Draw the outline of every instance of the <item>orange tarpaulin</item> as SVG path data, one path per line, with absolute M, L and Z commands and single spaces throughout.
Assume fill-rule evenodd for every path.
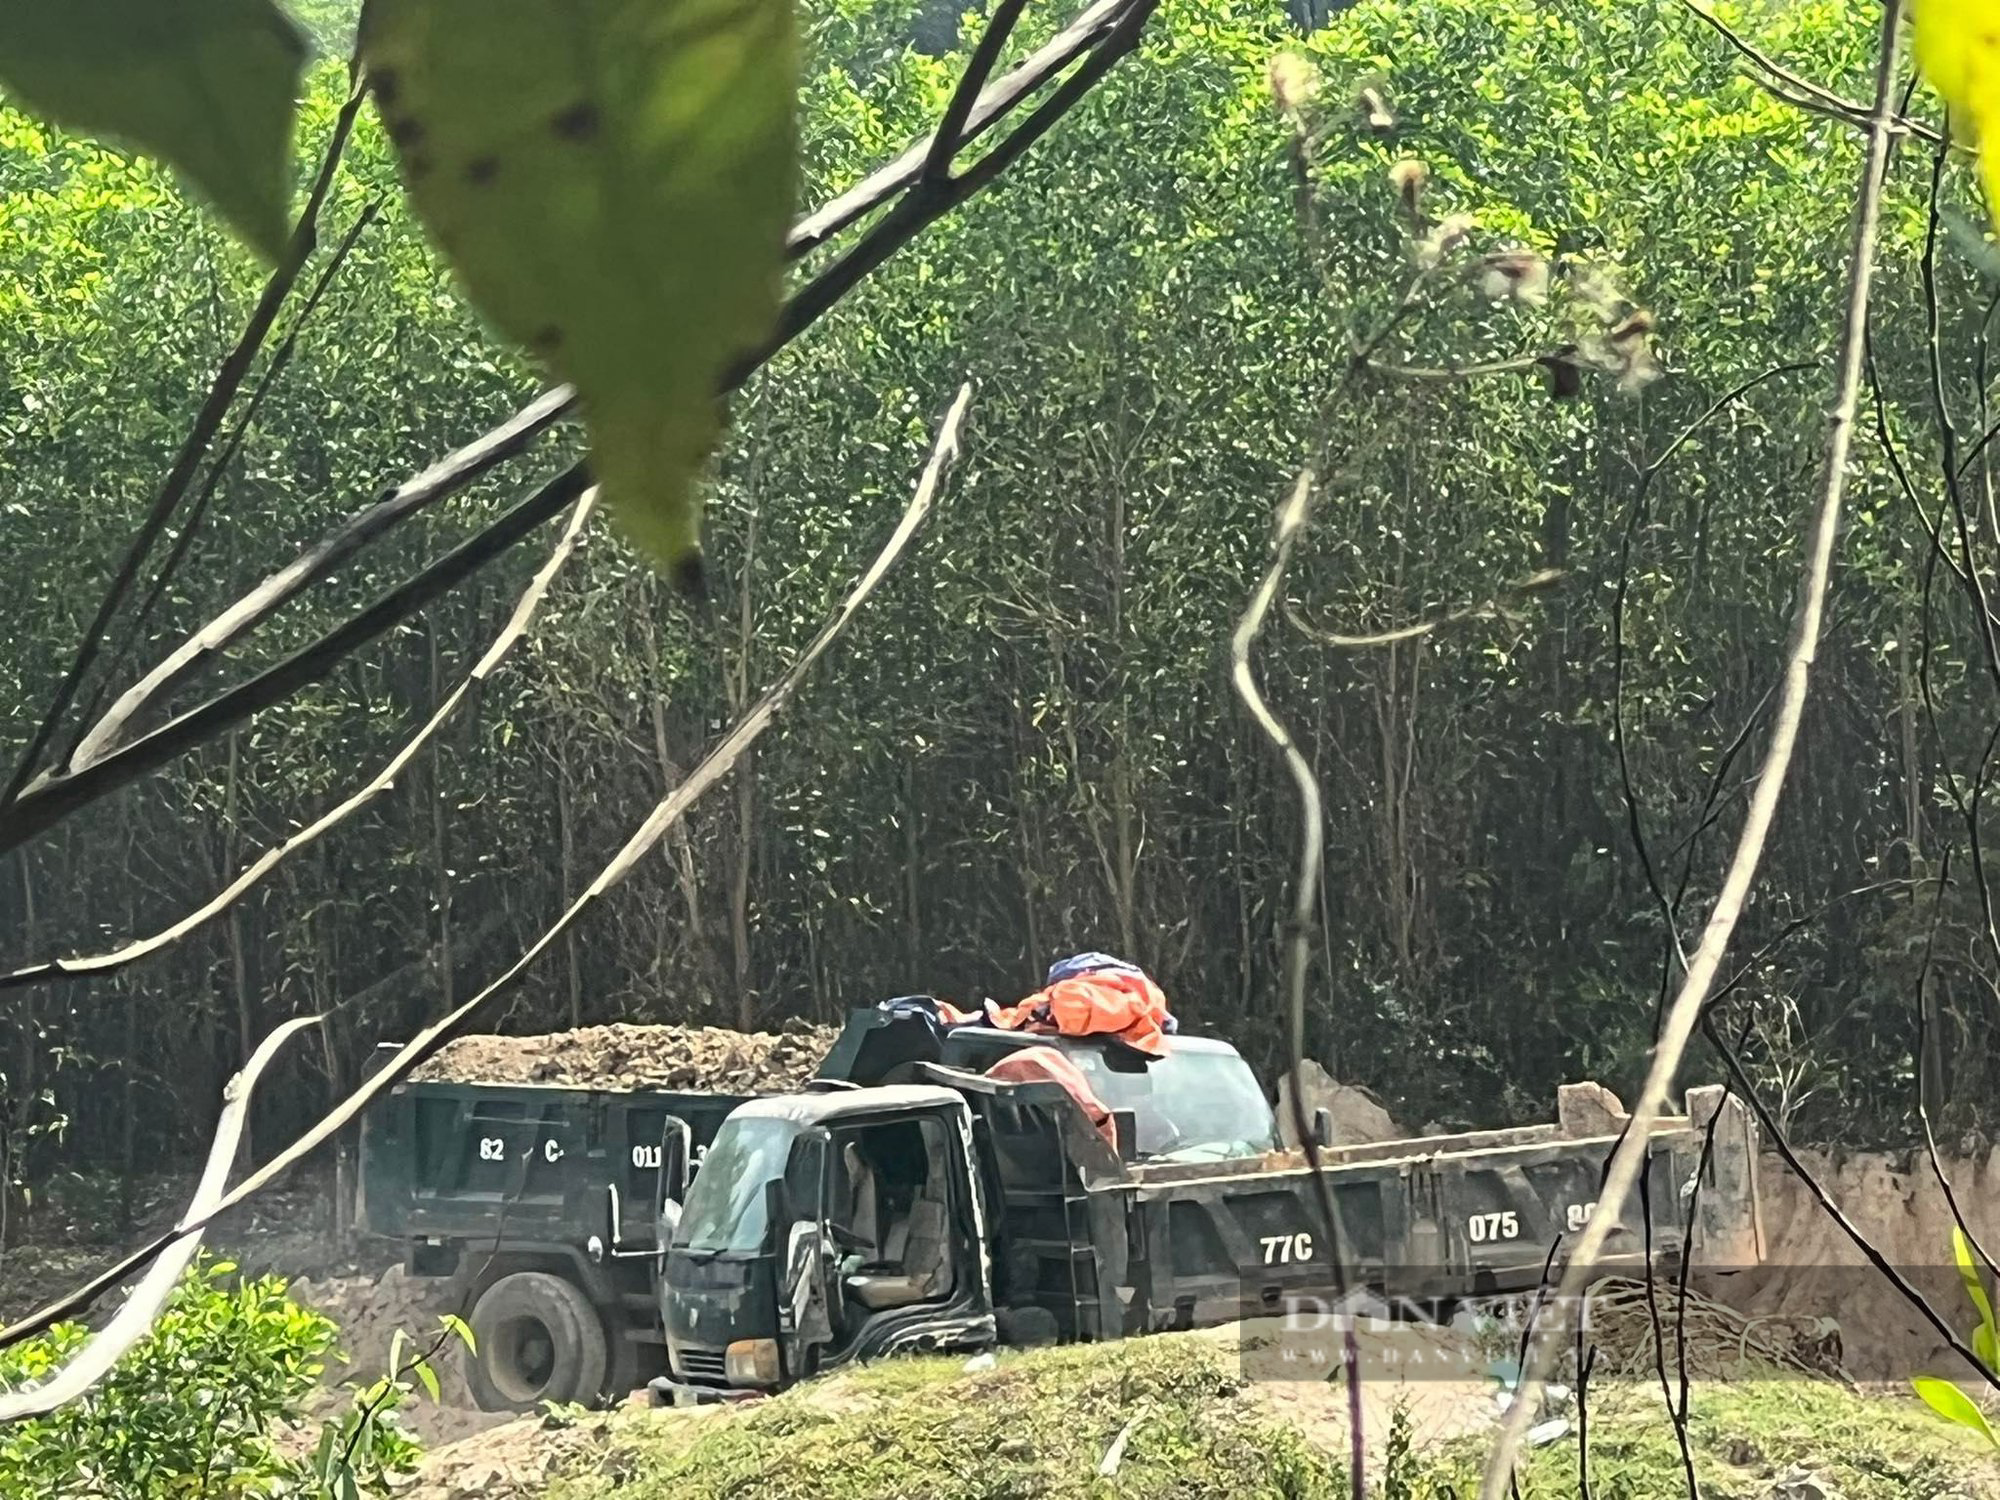
M 1114 1152 L 1117 1148 L 1116 1130 L 1109 1111 L 1095 1095 L 1083 1073 L 1067 1056 L 1052 1047 L 1035 1046 L 1010 1053 L 987 1069 L 986 1076 L 1009 1082 L 1053 1081 L 1062 1085 L 1073 1097 Z
M 1109 1035 L 1153 1056 L 1164 1055 L 1170 1015 L 1163 992 L 1148 976 L 1131 970 L 1108 970 L 1087 973 L 1059 981 L 1010 1008 L 987 1002 L 986 1010 L 994 1025 L 1007 1029 L 1052 1032 L 1070 1036 Z

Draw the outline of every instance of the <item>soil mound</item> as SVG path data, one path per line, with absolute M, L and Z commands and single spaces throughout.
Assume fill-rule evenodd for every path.
M 472 1035 L 455 1040 L 413 1075 L 419 1080 L 503 1084 L 538 1084 L 607 1089 L 657 1089 L 744 1094 L 793 1091 L 814 1076 L 838 1033 L 836 1028 L 790 1022 L 778 1033 L 745 1033 L 722 1028 L 661 1025 L 613 1024 L 534 1036 Z

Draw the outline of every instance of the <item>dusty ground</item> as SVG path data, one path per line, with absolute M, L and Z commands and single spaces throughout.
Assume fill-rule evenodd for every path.
M 743 1033 L 720 1028 L 616 1024 L 525 1038 L 474 1034 L 451 1043 L 414 1075 L 421 1080 L 504 1083 L 539 1083 L 581 1087 L 671 1089 L 740 1094 L 791 1091 L 812 1077 L 838 1033 L 836 1028 L 790 1023 L 779 1033 Z
M 75 1179 L 58 1181 L 15 1227 L 15 1241 L 0 1257 L 0 1322 L 9 1321 L 67 1291 L 122 1256 L 130 1248 L 172 1228 L 193 1188 L 193 1177 L 177 1173 L 146 1178 L 131 1186 L 132 1218 L 129 1226 L 119 1223 L 117 1190 L 105 1184 Z M 221 1217 L 207 1236 L 210 1249 L 238 1263 L 246 1273 L 318 1278 L 376 1274 L 401 1258 L 398 1247 L 337 1237 L 331 1180 L 326 1172 L 303 1170 L 256 1199 Z

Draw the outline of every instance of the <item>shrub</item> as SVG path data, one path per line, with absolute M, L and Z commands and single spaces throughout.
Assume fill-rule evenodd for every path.
M 135 1500 L 239 1500 L 277 1496 L 351 1500 L 414 1465 L 417 1447 L 395 1424 L 391 1413 L 412 1393 L 405 1376 L 423 1373 L 408 1360 L 395 1360 L 391 1378 L 360 1391 L 350 1412 L 325 1425 L 317 1451 L 306 1458 L 285 1452 L 277 1440 L 283 1428 L 302 1425 L 337 1335 L 332 1321 L 292 1301 L 278 1277 L 241 1278 L 227 1261 L 203 1261 L 192 1266 L 170 1297 L 153 1330 L 87 1395 L 49 1416 L 0 1428 L 0 1495 Z M 58 1369 L 90 1334 L 72 1322 L 0 1354 L 0 1389 L 17 1389 Z

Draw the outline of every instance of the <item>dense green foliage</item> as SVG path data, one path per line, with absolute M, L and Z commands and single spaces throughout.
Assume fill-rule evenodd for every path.
M 1264 557 L 1272 505 L 1304 462 L 1328 482 L 1259 670 L 1324 781 L 1330 838 L 1310 1014 L 1314 1050 L 1414 1123 L 1544 1115 L 1559 1080 L 1631 1081 L 1671 959 L 1657 882 L 1696 928 L 1753 759 L 1728 753 L 1771 687 L 1820 440 L 1860 137 L 1759 90 L 1729 47 L 1673 0 L 1372 0 L 1300 43 L 1279 16 L 1236 0 L 1170 0 L 1136 55 L 1006 179 L 894 260 L 743 393 L 709 507 L 718 607 L 690 613 L 608 535 L 591 538 L 526 646 L 394 790 L 197 936 L 117 978 L 16 992 L 1 1019 L 10 1145 L 54 1112 L 69 1130 L 32 1142 L 31 1177 L 73 1152 L 134 1165 L 205 1127 L 226 1072 L 283 1016 L 328 1009 L 333 1043 L 259 1128 L 288 1129 L 382 1037 L 404 1035 L 519 951 L 808 633 L 890 524 L 951 390 L 978 381 L 968 459 L 929 536 L 749 766 L 535 976 L 503 1019 L 511 1030 L 615 1018 L 767 1024 L 914 990 L 1013 998 L 1062 950 L 1119 948 L 1155 971 L 1189 1022 L 1276 1056 L 1278 945 L 1297 833 L 1295 796 L 1227 688 L 1222 645 Z M 1928 891 L 1845 892 L 1967 860 L 1960 812 L 1993 718 L 1978 643 L 1876 443 L 1864 441 L 1809 734 L 1740 953 L 1786 938 L 1741 977 L 1756 1065 L 1807 1130 L 1852 1136 L 1899 1131 L 1913 1103 L 1916 970 L 1932 922 Z M 256 269 L 157 172 L 0 113 L 0 557 L 0 698 L 10 759 L 31 729 L 257 283 Z M 508 411 L 534 388 L 525 367 L 480 333 L 401 207 L 383 139 L 365 119 L 327 212 L 327 247 L 377 195 L 385 205 L 312 315 L 119 676 L 119 685 L 337 518 Z M 378 766 L 484 648 L 539 555 L 540 539 L 304 695 L 37 842 L 0 883 L 7 957 L 94 950 L 157 927 Z M 825 0 L 811 7 L 803 144 L 811 200 L 848 185 L 927 126 L 956 63 L 910 50 L 911 6 Z M 1919 269 L 1929 160 L 1909 145 L 1895 167 L 1875 339 L 1888 423 L 1926 510 L 1940 504 Z M 213 681 L 307 640 L 550 470 L 573 433 L 401 528 L 218 666 Z M 1939 1080 L 1962 1116 L 1995 1082 L 1984 1012 L 1999 964 L 1963 882 L 1945 905 L 1930 1000 L 1947 1046 Z M 1865 94 L 1873 29 L 1847 6 L 1749 2 L 1731 12 L 1767 49 L 1851 98 Z M 1535 357 L 1596 338 L 1618 296 L 1653 310 L 1661 379 L 1589 369 L 1577 401 L 1551 401 Z M 1944 384 L 1968 434 L 1984 419 L 1983 286 L 1949 243 L 1940 268 Z M 1434 273 L 1416 279 L 1390 166 L 1421 159 L 1426 213 L 1474 220 Z M 1542 568 L 1565 580 L 1429 636 L 1359 651 L 1301 631 L 1379 631 L 1482 603 Z M 1548 302 L 1480 295 L 1477 258 L 1517 250 L 1560 261 Z M 1305 139 L 1271 101 L 1267 63 L 1294 45 L 1320 70 Z M 304 117 L 303 155 L 323 141 L 345 77 L 323 66 Z M 1395 122 L 1379 132 L 1350 100 L 1376 86 Z M 1621 733 L 1646 855 L 1625 812 Z
M 197 1497 L 291 1496 L 346 1500 L 412 1468 L 417 1449 L 390 1415 L 411 1390 L 400 1360 L 394 1379 L 360 1394 L 349 1415 L 324 1423 L 324 1439 L 307 1458 L 288 1450 L 283 1431 L 302 1427 L 334 1348 L 334 1324 L 291 1301 L 278 1278 L 238 1278 L 227 1261 L 190 1267 L 147 1337 L 85 1396 L 46 1418 L 15 1422 L 0 1431 L 0 1494 L 44 1497 L 116 1497 L 120 1500 L 193 1500 Z M 59 1368 L 89 1337 L 82 1325 L 61 1323 L 47 1334 L 0 1353 L 0 1390 L 17 1389 Z

